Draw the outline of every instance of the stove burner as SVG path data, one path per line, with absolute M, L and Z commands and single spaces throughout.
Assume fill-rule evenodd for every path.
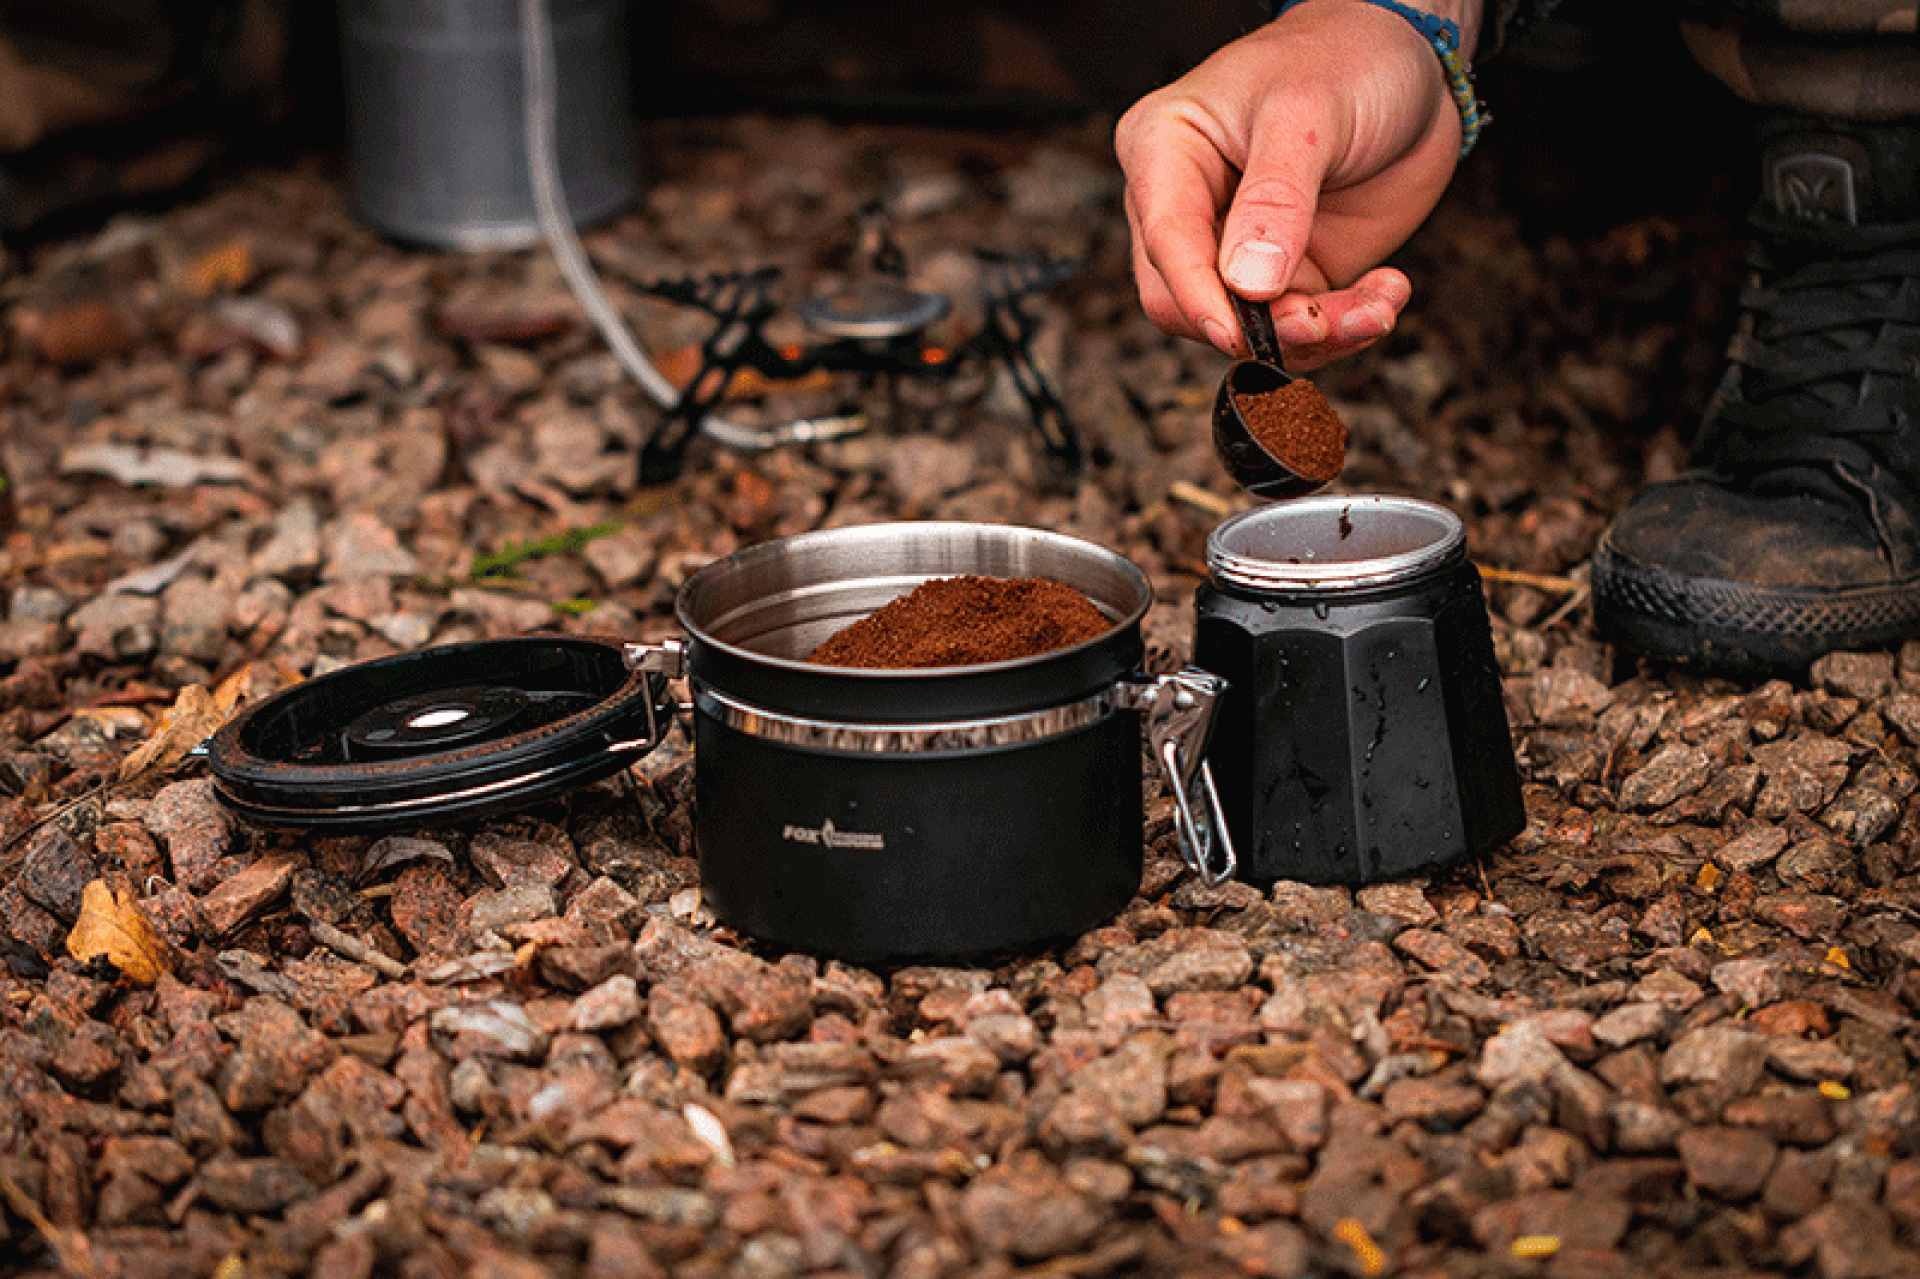
M 895 339 L 915 334 L 948 315 L 951 308 L 946 296 L 912 291 L 894 282 L 885 279 L 862 282 L 809 300 L 801 307 L 800 314 L 810 328 L 829 337 L 868 340 Z
M 771 380 L 792 380 L 820 371 L 876 377 L 949 378 L 976 361 L 997 362 L 1007 369 L 1051 458 L 1066 474 L 1077 474 L 1083 457 L 1079 436 L 1055 390 L 1032 356 L 1031 342 L 1040 324 L 1022 305 L 1025 298 L 1073 277 L 1080 264 L 1042 256 L 1008 257 L 977 249 L 983 322 L 979 330 L 953 349 L 923 343 L 919 334 L 950 312 L 949 298 L 907 288 L 901 255 L 870 210 L 863 213 L 863 244 L 870 265 L 867 278 L 807 301 L 799 310 L 804 323 L 828 340 L 810 347 L 777 349 L 765 338 L 764 327 L 779 311 L 771 295 L 779 268 L 717 273 L 640 284 L 643 292 L 704 311 L 718 322 L 701 346 L 701 365 L 645 441 L 640 458 L 640 482 L 649 485 L 672 481 L 682 472 L 685 452 L 739 369 L 750 369 Z

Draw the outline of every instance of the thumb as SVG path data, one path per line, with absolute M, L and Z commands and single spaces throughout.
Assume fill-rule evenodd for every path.
M 1323 173 L 1310 152 L 1279 146 L 1260 146 L 1256 141 L 1222 227 L 1221 274 L 1229 289 L 1253 301 L 1270 301 L 1288 290 L 1305 254 L 1317 206 Z

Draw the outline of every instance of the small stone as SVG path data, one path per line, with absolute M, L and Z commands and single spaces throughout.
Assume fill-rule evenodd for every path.
M 555 916 L 557 908 L 552 887 L 545 883 L 526 880 L 501 889 L 475 895 L 469 902 L 468 928 L 472 936 L 478 937 L 501 932 L 513 924 L 549 919 Z
M 790 963 L 771 964 L 735 949 L 719 949 L 708 961 L 688 973 L 697 991 L 727 1017 L 733 1033 L 762 1043 L 784 1039 L 803 1031 L 813 1017 L 811 976 Z
M 1749 1091 L 1765 1066 L 1767 1042 L 1764 1037 L 1725 1023 L 1712 1023 L 1686 1032 L 1670 1047 L 1661 1060 L 1660 1081 L 1670 1087 L 1698 1084 L 1716 1085 L 1731 1097 Z
M 1741 831 L 1714 852 L 1715 860 L 1727 869 L 1751 874 L 1777 857 L 1789 845 L 1790 837 L 1784 829 L 1773 825 L 1752 825 Z
M 646 1018 L 649 1032 L 665 1054 L 677 1064 L 699 1074 L 710 1073 L 724 1063 L 727 1053 L 727 1040 L 718 1014 L 677 978 L 654 984 L 649 993 Z
M 1330 1097 L 1326 1087 L 1316 1081 L 1274 1079 L 1255 1077 L 1245 1083 L 1246 1094 L 1276 1126 L 1289 1149 L 1298 1152 L 1310 1152 L 1319 1148 L 1327 1139 Z
M 1615 1151 L 1628 1154 L 1649 1154 L 1672 1149 L 1675 1142 L 1686 1129 L 1685 1121 L 1672 1110 L 1629 1098 L 1614 1101 L 1609 1113 Z
M 66 831 L 57 826 L 41 827 L 28 843 L 25 857 L 13 882 L 24 896 L 69 925 L 78 918 L 85 886 L 100 874 L 93 861 Z
M 1209 945 L 1176 951 L 1146 972 L 1143 979 L 1151 993 L 1162 998 L 1178 992 L 1232 990 L 1244 985 L 1253 973 L 1254 961 L 1244 946 L 1237 943 L 1230 945 Z
M 1491 910 L 1483 910 L 1457 915 L 1447 920 L 1444 930 L 1449 937 L 1489 962 L 1511 960 L 1521 955 L 1522 943 L 1519 927 L 1509 915 Z
M 1716 767 L 1715 757 L 1704 748 L 1677 741 L 1664 747 L 1621 783 L 1619 794 L 1621 808 L 1633 811 L 1650 811 L 1660 809 L 1698 790 L 1708 782 Z
M 232 868 L 228 860 L 234 834 L 233 820 L 217 798 L 212 778 L 198 778 L 164 786 L 149 804 L 144 818 L 147 829 L 162 843 L 173 866 L 173 878 L 178 885 L 198 894 L 214 888 Z
M 160 601 L 149 597 L 122 593 L 111 593 L 98 596 L 81 604 L 67 619 L 67 625 L 75 635 L 74 648 L 78 653 L 115 661 L 137 661 L 150 657 L 159 647 Z
M 112 1075 L 120 1069 L 126 1049 L 111 1029 L 99 1022 L 90 1020 L 81 1023 L 58 1048 L 49 1064 L 53 1073 L 70 1086 L 80 1089 L 89 1089 Z
M 1794 813 L 1812 813 L 1832 800 L 1846 780 L 1851 747 L 1845 742 L 1808 730 L 1778 742 L 1765 743 L 1753 747 L 1751 754 L 1767 779 L 1754 807 L 1754 816 L 1763 820 L 1776 820 Z
M 998 1057 L 1004 1065 L 1015 1066 L 1030 1059 L 1038 1049 L 1042 1041 L 1041 1034 L 1033 1019 L 1023 1014 L 997 1014 L 970 1019 L 964 1030 L 965 1035 L 984 1045 Z
M 1670 968 L 1658 968 L 1637 983 L 1632 992 L 1634 998 L 1642 1002 L 1656 1004 L 1674 1014 L 1682 1014 L 1696 1005 L 1705 995 L 1699 985 Z
M 1777 1152 L 1776 1144 L 1761 1131 L 1716 1126 L 1689 1130 L 1680 1135 L 1676 1144 L 1691 1183 L 1704 1192 L 1725 1200 L 1743 1200 L 1759 1193 L 1772 1169 Z
M 528 1061 L 537 1060 L 546 1053 L 548 1038 L 520 1005 L 501 1000 L 488 1000 L 439 1009 L 432 1014 L 429 1025 L 445 1044 L 446 1055 L 455 1060 L 476 1056 Z
M 1762 1192 L 1762 1202 L 1768 1210 L 1788 1219 L 1798 1219 L 1814 1211 L 1826 1198 L 1826 1183 L 1832 1164 L 1831 1157 L 1822 1152 L 1809 1152 L 1789 1148 L 1781 1150 Z
M 421 571 L 417 558 L 400 545 L 398 534 L 372 513 L 362 511 L 347 514 L 327 525 L 323 533 L 324 559 L 321 578 L 326 581 L 345 581 L 368 575 L 409 577 Z
M 1791 1079 L 1814 1083 L 1829 1081 L 1842 1082 L 1851 1078 L 1855 1068 L 1854 1060 L 1838 1044 L 1830 1040 L 1770 1037 L 1767 1042 L 1767 1063 L 1774 1070 Z
M 1118 1045 L 1134 1028 L 1154 1021 L 1158 1015 L 1158 1008 L 1152 991 L 1140 976 L 1132 972 L 1118 971 L 1108 977 L 1082 1000 L 1082 1008 L 1090 1026 L 1101 1034 L 1103 1041 Z
M 1311 1273 L 1312 1248 L 1309 1238 L 1298 1226 L 1286 1221 L 1275 1220 L 1232 1233 L 1222 1232 L 1213 1244 L 1214 1250 L 1237 1267 L 1238 1271 L 1251 1276 L 1287 1279 Z
M 1920 1158 L 1908 1158 L 1889 1166 L 1884 1181 L 1884 1199 L 1887 1209 L 1897 1220 L 1910 1228 L 1920 1224 Z
M 1446 934 L 1418 928 L 1410 928 L 1397 935 L 1393 941 L 1394 947 L 1451 982 L 1468 987 L 1479 985 L 1490 979 L 1492 974 L 1487 964 Z
M 304 866 L 304 858 L 293 854 L 275 854 L 261 859 L 222 881 L 200 900 L 211 933 L 217 937 L 227 936 L 241 924 L 284 896 L 295 873 Z
M 645 1010 L 634 978 L 623 973 L 615 975 L 577 998 L 573 1004 L 568 1017 L 568 1024 L 575 1030 L 592 1033 L 624 1026 L 640 1019 Z
M 1819 1279 L 1894 1279 L 1912 1274 L 1920 1258 L 1897 1244 L 1888 1214 L 1877 1204 L 1835 1199 L 1783 1230 L 1779 1247 L 1790 1266 L 1812 1261 Z
M 959 1096 L 977 1096 L 986 1094 L 1000 1073 L 999 1057 L 983 1045 L 966 1036 L 948 1036 L 928 1039 L 910 1045 L 901 1059 L 901 1070 L 910 1077 L 930 1079 L 941 1083 L 953 1094 Z
M 1856 653 L 1835 652 L 1815 659 L 1808 671 L 1809 682 L 1835 696 L 1870 702 L 1886 697 L 1895 686 L 1895 659 L 1893 654 L 1884 652 Z
M 1420 888 L 1410 884 L 1376 884 L 1361 888 L 1355 895 L 1356 903 L 1364 910 L 1389 917 L 1409 928 L 1424 928 L 1438 922 L 1439 915 Z
M 581 928 L 594 944 L 630 943 L 638 934 L 646 919 L 645 907 L 634 896 L 609 877 L 602 875 L 594 879 L 568 902 L 564 918 Z
M 1157 1121 L 1167 1108 L 1167 1091 L 1165 1061 L 1161 1053 L 1145 1040 L 1134 1040 L 1088 1064 L 1073 1079 L 1073 1088 L 1099 1094 L 1121 1119 L 1132 1126 L 1141 1127 Z
M 1721 1121 L 1730 1126 L 1757 1129 L 1766 1133 L 1776 1141 L 1801 1146 L 1820 1146 L 1832 1140 L 1838 1132 L 1826 1101 L 1819 1093 L 1809 1090 L 1790 1091 L 1769 1089 L 1731 1102 L 1722 1110 Z
M 220 1099 L 228 1111 L 238 1114 L 261 1110 L 301 1093 L 309 1076 L 326 1066 L 339 1051 L 331 1041 L 308 1025 L 295 1010 L 271 997 L 257 996 L 248 1000 L 238 1012 L 217 1019 L 223 1032 L 238 1038 L 238 1045 L 220 1066 L 216 1082 Z
M 495 888 L 509 888 L 531 882 L 556 890 L 578 868 L 569 848 L 562 842 L 529 840 L 507 836 L 496 832 L 483 832 L 474 838 L 468 850 L 469 858 L 485 880 Z
M 218 663 L 224 655 L 228 636 L 228 619 L 232 604 L 231 592 L 214 583 L 196 576 L 185 576 L 172 583 L 162 594 L 160 644 L 163 653 L 209 665 Z
M 1757 1009 L 1777 1002 L 1785 993 L 1783 966 L 1778 960 L 1769 956 L 1728 961 L 1715 965 L 1709 978 L 1717 988 L 1738 1000 L 1746 1007 Z
M 1617 1049 L 1659 1035 L 1664 1031 L 1670 1015 L 1664 1006 L 1656 1003 L 1633 1003 L 1611 1010 L 1595 1021 L 1593 1028 L 1594 1038 L 1609 1047 Z
M 1510 1083 L 1542 1083 L 1558 1067 L 1566 1063 L 1565 1057 L 1547 1038 L 1543 1030 L 1535 1023 L 1519 1022 L 1505 1027 L 1486 1040 L 1474 1076 L 1485 1089 L 1496 1090 Z
M 272 535 L 252 557 L 250 566 L 254 576 L 285 578 L 293 583 L 305 583 L 316 575 L 323 561 L 318 514 L 310 501 L 296 499 L 274 514 Z
M 276 1212 L 293 1203 L 313 1196 L 318 1188 L 290 1162 L 274 1158 L 238 1158 L 223 1156 L 210 1160 L 198 1170 L 198 1179 L 203 1196 L 216 1207 L 231 1212 L 253 1214 Z
M 1090 1242 L 1111 1217 L 1111 1211 L 1059 1178 L 1038 1152 L 1022 1151 L 973 1180 L 961 1195 L 957 1213 L 978 1246 L 987 1255 L 1008 1255 L 1035 1262 L 1075 1251 Z
M 1755 919 L 1784 929 L 1804 941 L 1813 942 L 1836 935 L 1846 916 L 1847 908 L 1844 902 L 1834 897 L 1798 892 L 1766 895 L 1756 898 L 1752 905 L 1752 914 Z
M 1759 1032 L 1770 1036 L 1796 1038 L 1809 1035 L 1824 1036 L 1831 1033 L 1831 1023 L 1825 1006 L 1805 998 L 1778 1002 L 1759 1009 L 1748 1018 L 1748 1025 Z
M 1634 947 L 1623 921 L 1595 917 L 1580 912 L 1550 908 L 1534 912 L 1525 922 L 1523 931 L 1529 943 L 1550 962 L 1578 973 L 1592 972 L 1613 960 L 1632 953 Z
M 1479 1113 L 1486 1101 L 1484 1091 L 1470 1084 L 1434 1078 L 1405 1078 L 1390 1083 L 1382 1093 L 1381 1104 L 1390 1122 L 1410 1121 L 1427 1124 L 1437 1121 L 1455 1126 Z
M 395 880 L 389 904 L 389 913 L 395 928 L 419 954 L 441 956 L 459 954 L 466 941 L 457 923 L 465 904 L 460 892 L 436 864 L 418 863 L 407 866 Z

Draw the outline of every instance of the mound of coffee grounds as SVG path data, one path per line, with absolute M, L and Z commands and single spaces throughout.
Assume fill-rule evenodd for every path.
M 1297 378 L 1276 390 L 1254 394 L 1236 394 L 1233 399 L 1252 435 L 1275 460 L 1306 479 L 1325 482 L 1337 476 L 1345 461 L 1346 428 L 1318 388 L 1306 378 Z
M 999 578 L 965 575 L 928 581 L 833 635 L 808 657 L 813 664 L 870 669 L 901 669 L 973 665 L 1026 658 L 1067 647 L 1106 633 L 1113 624 L 1081 593 L 1065 584 L 1038 578 Z

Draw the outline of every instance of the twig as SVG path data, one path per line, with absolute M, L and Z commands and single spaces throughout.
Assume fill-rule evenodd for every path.
M 1168 497 L 1219 518 L 1223 518 L 1232 513 L 1232 503 L 1227 499 L 1187 481 L 1179 480 L 1169 485 Z
M 407 967 L 360 940 L 325 922 L 309 919 L 308 930 L 313 939 L 348 958 L 368 965 L 389 979 L 398 980 L 406 975 Z
M 1574 592 L 1558 607 L 1535 626 L 1536 630 L 1547 630 L 1566 618 L 1583 606 L 1589 598 L 1590 589 L 1582 585 Z
M 81 1231 L 58 1227 L 49 1221 L 39 1207 L 4 1173 L 0 1173 L 0 1195 L 14 1213 L 34 1227 L 54 1254 L 62 1270 L 79 1279 L 100 1279 L 102 1270 L 93 1254 L 87 1236 Z
M 1583 585 L 1572 578 L 1563 576 L 1534 574 L 1516 570 L 1503 569 L 1476 563 L 1476 567 L 1484 579 L 1522 585 L 1553 593 L 1575 593 L 1584 589 Z

